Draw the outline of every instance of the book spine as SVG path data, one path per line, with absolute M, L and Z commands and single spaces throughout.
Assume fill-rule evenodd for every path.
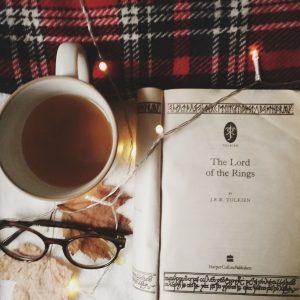
M 137 108 L 137 144 L 136 162 L 138 169 L 135 180 L 134 228 L 133 243 L 133 299 L 136 300 L 151 300 L 158 299 L 158 280 L 160 233 L 161 186 L 161 145 L 159 144 L 149 156 L 149 150 L 158 138 L 156 131 L 156 126 L 161 124 L 162 118 L 163 91 L 155 88 L 145 88 L 138 91 Z

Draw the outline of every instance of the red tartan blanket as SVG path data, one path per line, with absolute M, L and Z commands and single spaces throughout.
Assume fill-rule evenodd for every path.
M 253 81 L 253 69 L 248 49 L 254 45 L 260 48 L 262 74 L 264 79 L 272 82 L 296 80 L 300 78 L 300 0 L 209 0 L 171 1 L 137 0 L 133 1 L 99 0 L 87 0 L 86 4 L 97 40 L 103 55 L 109 64 L 112 77 L 123 95 L 130 98 L 139 86 L 155 86 L 163 88 L 190 87 L 236 88 Z M 78 0 L 0 0 L 0 92 L 12 92 L 20 85 L 38 77 L 54 74 L 55 54 L 59 44 L 66 41 L 74 41 L 82 43 L 88 53 L 89 61 L 94 83 L 100 91 L 106 94 L 110 93 L 106 79 L 101 78 L 97 69 L 97 56 L 86 26 L 86 22 Z

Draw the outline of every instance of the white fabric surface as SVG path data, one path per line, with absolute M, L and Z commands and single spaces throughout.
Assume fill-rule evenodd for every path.
M 12 298 L 12 294 L 15 284 L 15 282 L 14 281 L 6 280 L 0 280 L 0 299 L 10 300 L 14 300 Z

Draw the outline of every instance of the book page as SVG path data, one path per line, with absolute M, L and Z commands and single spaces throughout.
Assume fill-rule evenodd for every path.
M 161 166 L 161 146 L 159 145 L 138 170 L 135 179 L 135 186 L 134 222 L 133 235 L 133 299 L 138 300 L 153 300 L 158 298 L 158 267 L 160 236 L 160 208 Z M 149 150 L 158 137 L 155 130 L 156 126 L 161 124 L 162 120 L 162 113 L 163 91 L 155 88 L 145 88 L 138 91 L 137 114 L 137 150 L 136 157 L 137 165 L 141 163 L 147 156 Z
M 163 146 L 162 185 L 162 208 L 160 274 L 160 300 L 194 299 L 217 300 L 226 299 L 249 299 L 249 295 L 259 299 L 270 299 L 270 295 L 282 300 L 299 295 L 300 249 L 300 101 L 299 92 L 283 90 L 246 90 L 208 110 L 196 120 L 173 135 L 166 137 Z M 165 94 L 165 132 L 188 119 L 211 103 L 228 94 L 230 90 L 167 90 Z

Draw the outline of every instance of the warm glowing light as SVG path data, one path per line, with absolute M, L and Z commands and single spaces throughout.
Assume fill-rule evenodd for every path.
M 157 125 L 155 129 L 155 130 L 158 135 L 163 135 L 164 129 L 162 125 Z
M 124 148 L 124 143 L 120 142 L 118 145 L 117 152 L 120 156 L 123 152 Z
M 257 49 L 253 49 L 251 52 L 252 59 L 255 60 L 259 58 L 259 53 Z
M 134 144 L 131 151 L 131 159 L 133 159 L 133 161 L 136 157 L 136 144 Z
M 106 63 L 107 62 L 101 61 L 98 66 L 99 66 L 100 71 L 105 72 L 107 71 L 108 67 Z
M 80 289 L 79 287 L 79 283 L 78 279 L 73 277 L 70 281 L 67 288 L 68 288 L 68 293 L 69 297 L 73 297 L 77 295 L 78 294 Z

